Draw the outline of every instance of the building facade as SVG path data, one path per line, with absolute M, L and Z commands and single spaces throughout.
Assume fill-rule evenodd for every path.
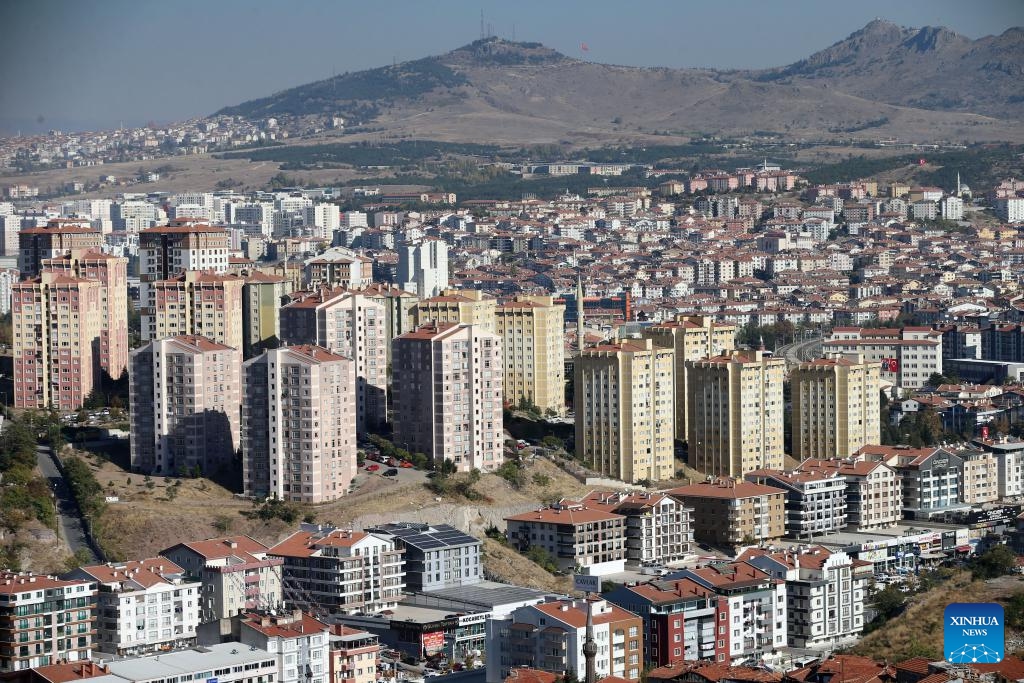
M 793 432 L 792 445 L 793 455 L 796 459 L 847 457 L 866 444 L 877 444 L 880 440 L 880 395 L 879 364 L 866 361 L 861 357 L 838 357 L 824 358 L 799 364 L 791 374 L 793 410 Z
M 143 340 L 161 339 L 169 336 L 186 335 L 204 336 L 212 341 L 240 350 L 244 348 L 242 295 L 245 279 L 232 275 L 221 275 L 206 271 L 187 271 L 171 278 L 148 283 L 149 314 L 142 316 Z
M 866 362 L 876 364 L 880 370 L 880 381 L 907 389 L 921 389 L 933 373 L 942 373 L 942 333 L 927 327 L 905 327 L 901 329 L 838 327 L 833 329 L 831 338 L 823 343 L 822 348 L 825 355 L 837 353 L 862 355 Z
M 521 297 L 496 307 L 496 331 L 502 341 L 503 377 L 503 393 L 506 404 L 517 405 L 524 401 L 530 403 L 543 413 L 565 414 L 564 323 L 564 306 L 554 304 L 552 297 Z
M 785 492 L 778 488 L 729 479 L 717 479 L 668 490 L 667 493 L 693 510 L 693 537 L 700 542 L 732 547 L 754 542 L 781 538 L 785 533 Z
M 243 486 L 246 494 L 261 498 L 269 496 L 294 502 L 317 503 L 338 499 L 347 493 L 357 471 L 356 452 L 355 381 L 352 361 L 320 347 L 303 345 L 270 350 L 242 365 L 242 430 Z
M 643 480 L 656 481 L 672 478 L 675 472 L 673 435 L 675 414 L 674 350 L 656 346 L 651 339 L 624 341 L 618 344 L 607 344 L 585 349 L 574 361 L 575 442 L 577 455 L 593 469 L 614 478 L 633 483 Z
M 424 453 L 436 463 L 451 460 L 458 471 L 494 471 L 504 460 L 501 341 L 498 336 L 472 325 L 448 323 L 423 326 L 412 332 L 397 337 L 392 344 L 393 363 L 392 368 L 394 400 L 394 443 L 411 451 Z
M 435 297 L 447 288 L 449 279 L 448 244 L 438 239 L 425 239 L 417 244 L 405 244 L 400 247 L 397 280 L 398 286 L 423 298 Z
M 786 536 L 795 539 L 811 538 L 815 535 L 835 533 L 843 530 L 847 525 L 847 481 L 834 470 L 806 472 L 774 470 L 756 470 L 745 475 L 746 480 L 759 484 L 782 489 L 786 496 Z
M 611 512 L 625 517 L 626 559 L 628 563 L 642 566 L 657 565 L 684 559 L 693 550 L 692 511 L 673 497 L 660 493 L 591 492 L 581 502 L 589 508 Z
M 368 528 L 368 532 L 393 537 L 396 547 L 403 551 L 403 556 L 406 587 L 411 591 L 422 592 L 467 586 L 478 583 L 482 580 L 481 541 L 447 524 L 431 525 L 415 522 L 396 522 Z

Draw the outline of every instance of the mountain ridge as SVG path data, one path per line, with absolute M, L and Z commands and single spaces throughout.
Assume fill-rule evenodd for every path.
M 754 130 L 779 130 L 801 137 L 824 132 L 868 131 L 875 137 L 919 134 L 966 140 L 1013 140 L 1024 127 L 1024 100 L 1018 87 L 1024 72 L 1024 29 L 1018 27 L 974 41 L 944 27 L 907 28 L 877 19 L 830 46 L 790 65 L 756 70 L 683 69 L 608 65 L 572 58 L 539 43 L 513 42 L 497 38 L 480 39 L 444 54 L 315 81 L 217 111 L 252 118 L 345 116 L 349 121 L 393 134 L 524 141 L 535 135 L 550 141 L 569 136 L 629 136 L 641 133 L 730 133 Z

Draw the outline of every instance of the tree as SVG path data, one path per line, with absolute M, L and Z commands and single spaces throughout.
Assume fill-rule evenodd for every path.
M 1017 566 L 1017 557 L 1009 547 L 1000 544 L 993 547 L 972 562 L 971 567 L 973 576 L 977 581 L 1002 576 L 1010 573 Z
M 905 605 L 906 597 L 895 585 L 889 585 L 875 594 L 873 602 L 874 606 L 878 613 L 876 619 L 880 619 L 886 621 L 893 618 L 901 613 Z

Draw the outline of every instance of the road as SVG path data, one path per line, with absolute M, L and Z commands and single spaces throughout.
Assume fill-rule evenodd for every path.
M 821 344 L 822 340 L 819 338 L 813 338 L 782 346 L 777 349 L 776 355 L 783 355 L 790 366 L 796 365 L 802 362 L 813 359 L 820 356 L 821 352 Z
M 50 447 L 39 445 L 37 449 L 37 463 L 43 476 L 49 480 L 57 503 L 57 514 L 59 534 L 72 553 L 76 553 L 80 550 L 84 550 L 89 555 L 90 561 L 100 561 L 86 537 L 79 508 L 72 495 L 70 488 L 58 469 L 51 451 Z

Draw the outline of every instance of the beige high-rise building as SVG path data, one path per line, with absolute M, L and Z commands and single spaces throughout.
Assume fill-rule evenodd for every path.
M 499 336 L 470 325 L 448 323 L 424 326 L 393 340 L 392 386 L 394 399 L 394 444 L 413 452 L 422 452 L 438 463 L 451 459 L 459 471 L 481 470 L 492 471 L 503 463 L 502 365 L 501 342 Z
M 242 417 L 243 485 L 245 493 L 260 498 L 271 496 L 294 502 L 319 503 L 337 499 L 346 494 L 356 474 L 356 405 L 353 361 L 317 346 L 303 345 L 270 350 L 242 365 Z
M 742 477 L 745 473 L 759 469 L 784 469 L 784 414 L 783 383 L 786 367 L 786 359 L 770 357 L 761 351 L 734 351 L 699 361 L 687 361 L 689 380 L 687 440 L 691 465 L 706 474 L 725 477 Z
M 496 301 L 493 297 L 478 290 L 466 290 L 446 289 L 438 296 L 419 300 L 414 310 L 414 323 L 417 327 L 430 323 L 438 324 L 445 323 L 458 323 L 476 325 L 480 330 L 492 333 L 496 333 L 496 322 L 495 317 Z
M 201 473 L 210 476 L 230 465 L 239 446 L 240 365 L 242 356 L 238 350 L 197 336 L 176 336 L 153 341 L 131 353 L 130 392 L 131 463 L 133 471 L 165 475 Z
M 362 434 L 367 428 L 374 429 L 385 423 L 387 418 L 387 372 L 385 323 L 386 313 L 382 305 L 361 294 L 342 289 L 325 289 L 293 295 L 293 301 L 280 310 L 282 341 L 286 344 L 314 344 L 354 360 L 355 367 L 357 408 L 357 430 Z
M 595 470 L 630 483 L 642 480 L 660 481 L 674 476 L 674 443 L 675 395 L 673 379 L 675 353 L 673 349 L 658 347 L 650 338 L 586 348 L 575 360 L 575 440 L 577 454 Z
M 268 349 L 277 348 L 281 343 L 280 309 L 284 298 L 288 291 L 287 284 L 283 278 L 256 271 L 247 275 L 243 288 L 243 354 L 245 359 L 253 357 Z
M 792 454 L 796 459 L 848 457 L 865 445 L 879 443 L 880 439 L 880 372 L 878 363 L 866 361 L 862 356 L 844 356 L 836 355 L 799 364 L 791 374 L 792 400 Z
M 505 403 L 516 405 L 525 399 L 534 405 L 543 413 L 549 411 L 561 416 L 565 411 L 564 324 L 564 305 L 555 305 L 551 296 L 521 297 L 497 307 L 496 316 L 497 334 L 502 338 L 502 354 L 504 370 L 503 389 Z
M 657 345 L 675 349 L 675 368 L 674 375 L 676 403 L 675 438 L 681 441 L 687 440 L 687 427 L 689 374 L 686 362 L 717 356 L 727 350 L 735 348 L 737 328 L 733 324 L 715 322 L 710 316 L 678 316 L 675 321 L 661 323 L 647 328 L 643 332 L 643 336 L 654 340 Z
M 149 320 L 152 327 L 148 339 L 157 339 L 185 334 L 203 336 L 213 341 L 238 349 L 244 349 L 242 293 L 245 279 L 232 275 L 221 275 L 206 271 L 187 271 L 170 279 L 150 283 L 154 305 Z M 147 323 L 144 317 L 143 326 Z

